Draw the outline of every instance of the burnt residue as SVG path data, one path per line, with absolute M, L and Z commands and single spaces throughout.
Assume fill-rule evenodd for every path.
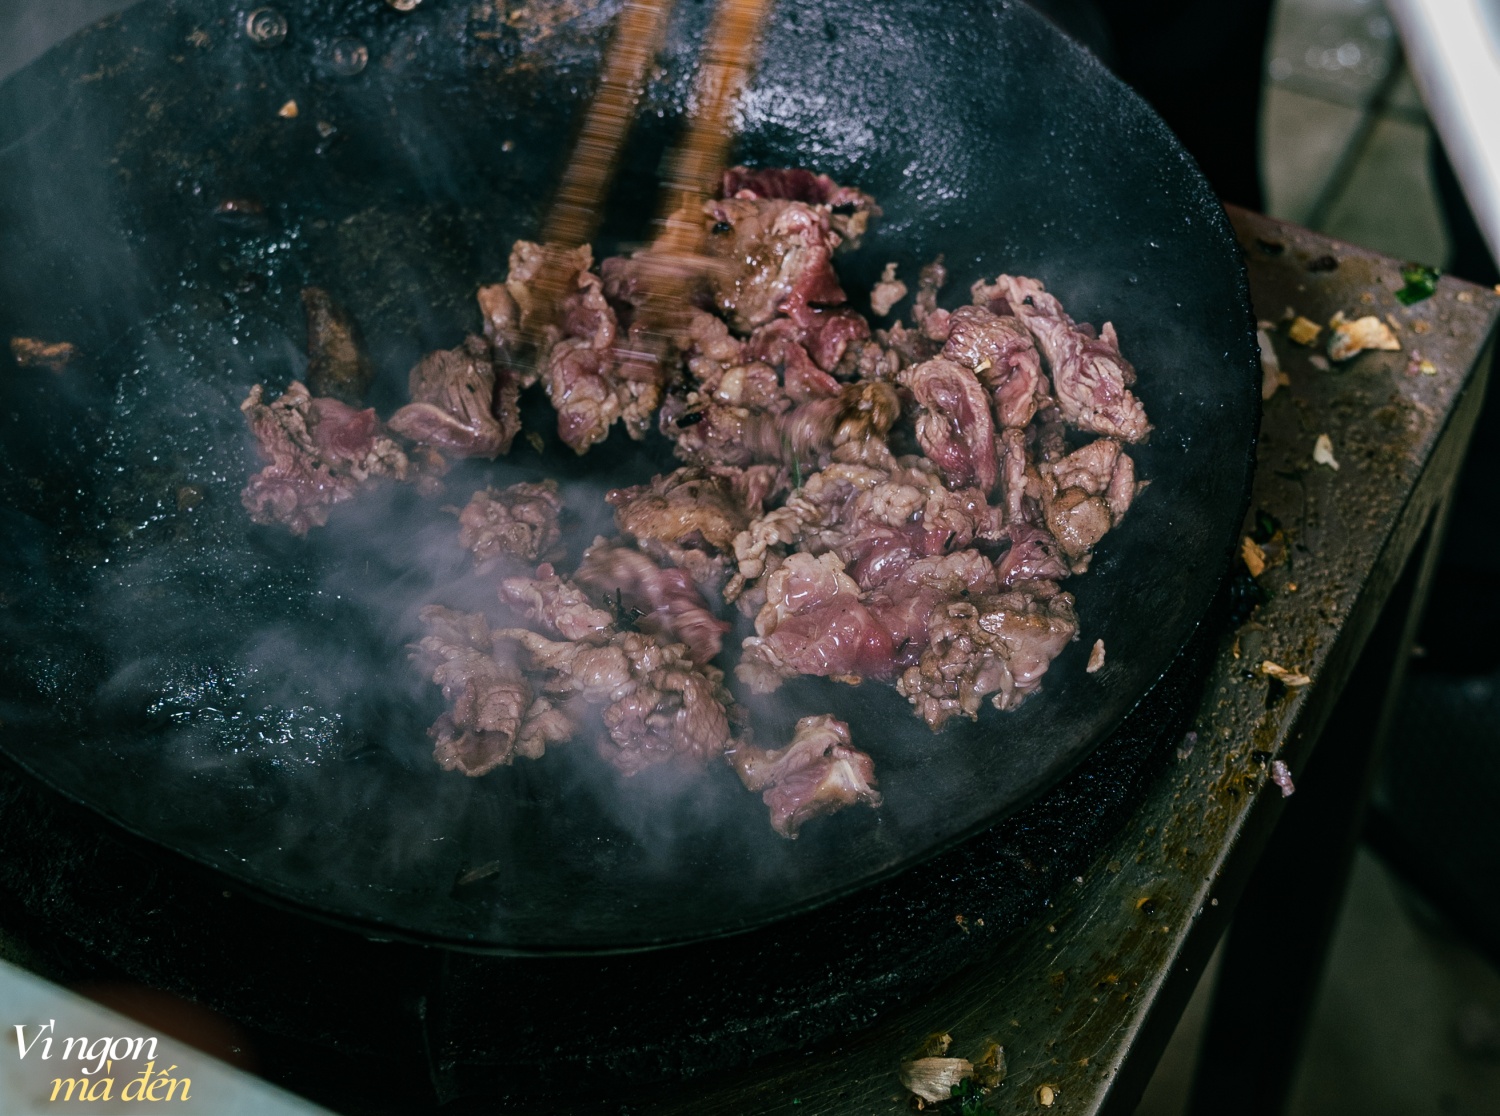
M 347 310 L 333 299 L 328 291 L 319 287 L 305 287 L 302 292 L 307 331 L 307 385 L 314 396 L 332 396 L 352 405 L 361 405 L 374 376 L 373 366 L 365 350 L 357 324 Z

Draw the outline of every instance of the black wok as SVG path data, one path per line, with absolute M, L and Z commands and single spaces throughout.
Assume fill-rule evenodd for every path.
M 474 608 L 484 589 L 466 574 L 443 503 L 462 503 L 474 486 L 551 474 L 604 488 L 663 469 L 663 447 L 615 439 L 579 460 L 553 441 L 450 474 L 445 501 L 388 493 L 346 508 L 306 541 L 248 524 L 237 493 L 256 463 L 236 405 L 254 381 L 278 389 L 302 370 L 300 288 L 326 286 L 360 319 L 380 373 L 370 401 L 388 413 L 415 358 L 478 327 L 473 288 L 503 275 L 510 241 L 536 232 L 615 4 L 533 4 L 504 20 L 504 6 L 433 0 L 405 16 L 377 1 L 283 0 L 291 32 L 282 46 L 259 50 L 241 32 L 242 7 L 208 0 L 152 0 L 59 48 L 0 88 L 0 335 L 73 341 L 80 355 L 62 372 L 6 366 L 0 376 L 0 601 L 0 750 L 38 778 L 125 827 L 276 899 L 371 934 L 501 953 L 619 952 L 724 935 L 809 909 L 922 861 L 1017 810 L 1074 768 L 1146 695 L 1194 633 L 1227 568 L 1250 478 L 1259 375 L 1242 266 L 1223 212 L 1189 159 L 1141 100 L 1025 6 L 973 1 L 782 4 L 744 110 L 743 161 L 808 166 L 875 193 L 886 215 L 840 269 L 851 292 L 865 290 L 888 259 L 909 275 L 940 252 L 950 267 L 949 305 L 977 278 L 1008 270 L 1041 276 L 1079 320 L 1115 321 L 1157 431 L 1136 458 L 1151 487 L 1073 585 L 1084 630 L 1022 710 L 930 735 L 890 689 L 794 685 L 789 702 L 756 710 L 761 739 L 774 739 L 799 712 L 838 711 L 876 760 L 886 806 L 843 812 L 784 843 L 726 768 L 697 781 L 663 770 L 620 784 L 579 746 L 472 781 L 436 768 L 425 732 L 441 701 L 404 660 L 418 606 L 431 600 Z M 606 248 L 641 236 L 654 203 L 654 172 L 675 128 L 709 5 L 684 3 L 649 93 L 602 240 Z M 338 38 L 358 37 L 371 51 L 365 72 L 345 77 L 330 60 Z M 1108 668 L 1091 677 L 1082 668 L 1095 638 L 1109 647 Z

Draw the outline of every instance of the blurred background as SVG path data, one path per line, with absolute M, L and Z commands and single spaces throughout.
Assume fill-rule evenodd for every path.
M 1500 408 L 1492 403 L 1482 418 L 1414 659 L 1400 725 L 1391 746 L 1344 906 L 1291 1107 L 1296 1116 L 1500 1114 L 1500 642 L 1487 637 L 1500 616 L 1500 507 L 1489 479 L 1500 458 Z M 1463 201 L 1408 66 L 1392 15 L 1376 0 L 1034 0 L 1035 5 L 1092 47 L 1163 112 L 1225 198 L 1408 261 L 1423 263 L 1490 285 L 1500 280 Z M 130 4 L 124 0 L 0 0 L 0 79 L 29 62 L 66 34 Z M 1184 1111 L 1214 970 L 1209 968 L 1137 1115 L 1174 1116 Z M 1273 974 L 1277 944 L 1266 942 L 1268 973 Z

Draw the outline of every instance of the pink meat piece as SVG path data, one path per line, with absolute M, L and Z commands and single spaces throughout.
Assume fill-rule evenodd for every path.
M 597 607 L 576 584 L 558 575 L 550 563 L 541 563 L 533 576 L 520 576 L 503 579 L 499 587 L 500 600 L 528 620 L 569 641 L 595 643 L 604 642 L 615 630 L 615 618 L 610 611 Z
M 614 603 L 621 615 L 616 623 L 633 614 L 635 627 L 668 643 L 686 644 L 693 662 L 702 666 L 719 653 L 728 624 L 714 616 L 684 569 L 660 567 L 645 554 L 632 548 L 611 544 L 599 537 L 584 554 L 573 581 L 599 599 Z
M 460 348 L 436 351 L 423 358 L 409 373 L 409 391 L 412 402 L 399 409 L 389 420 L 391 429 L 412 441 L 455 456 L 493 458 L 508 451 L 519 428 L 519 384 L 508 370 L 497 371 L 490 357 L 489 345 L 482 338 L 472 337 Z
M 853 747 L 848 725 L 826 714 L 801 718 L 796 725 L 791 743 L 783 749 L 767 750 L 748 745 L 737 746 L 729 758 L 747 789 L 760 792 L 770 811 L 773 830 L 785 837 L 795 839 L 801 826 L 812 818 L 863 802 L 876 809 L 881 805 L 871 757 Z
M 949 333 L 942 355 L 971 370 L 990 394 L 996 425 L 1000 427 L 1026 427 L 1035 415 L 1039 403 L 1049 398 L 1046 380 L 1041 368 L 1041 359 L 1032 337 L 1020 319 L 1012 316 L 1000 316 L 977 306 L 964 306 L 951 312 Z
M 755 330 L 746 342 L 745 355 L 749 359 L 780 370 L 784 393 L 794 403 L 803 403 L 815 398 L 833 397 L 839 393 L 840 385 L 833 377 L 818 367 L 800 342 L 801 332 L 790 318 L 777 318 Z
M 898 381 L 910 389 L 921 409 L 916 422 L 917 436 L 926 456 L 940 467 L 948 484 L 953 487 L 974 486 L 987 493 L 994 487 L 997 477 L 997 464 L 994 429 L 988 398 L 972 371 L 940 356 L 902 372 Z
M 413 657 L 440 687 L 450 706 L 428 732 L 435 742 L 434 757 L 442 767 L 476 777 L 514 761 L 514 757 L 539 758 L 548 743 L 567 741 L 575 731 L 574 721 L 544 698 L 539 698 L 513 657 L 514 647 L 503 640 L 497 645 L 483 614 L 462 614 L 438 605 L 422 609 L 421 620 L 428 633 L 413 649 Z
M 563 508 L 556 481 L 548 479 L 538 483 L 518 483 L 499 490 L 488 488 L 476 491 L 459 515 L 461 545 L 472 552 L 479 567 L 485 569 L 508 556 L 528 562 L 535 562 L 549 555 L 561 540 L 560 515 Z
M 298 536 L 326 523 L 332 505 L 351 499 L 364 485 L 379 478 L 407 479 L 409 468 L 408 456 L 386 434 L 373 409 L 359 410 L 331 397 L 312 398 L 304 384 L 294 381 L 272 404 L 263 403 L 263 386 L 256 384 L 241 405 L 266 466 L 251 478 L 242 493 L 242 502 L 254 522 L 262 524 L 282 523 Z
M 1059 303 L 1036 279 L 1000 275 L 994 284 L 976 288 L 976 295 L 991 291 L 1003 297 L 1034 337 L 1051 373 L 1054 391 L 1063 419 L 1076 428 L 1115 437 L 1128 442 L 1143 442 L 1151 428 L 1141 403 L 1127 388 L 1135 379 L 1134 370 L 1121 354 L 1113 324 L 1107 322 L 1097 338 L 1089 328 L 1076 324 Z
M 893 668 L 890 634 L 862 603 L 859 587 L 844 573 L 842 562 L 832 553 L 817 558 L 805 553 L 795 553 L 766 579 L 766 602 L 755 619 L 756 635 L 744 640 L 742 659 L 735 673 L 755 692 L 764 693 L 778 689 L 783 679 L 801 674 L 824 676 L 849 681 L 865 676 L 887 677 Z
M 929 624 L 940 608 L 952 600 L 997 592 L 1000 586 L 994 563 L 976 550 L 969 549 L 954 553 L 916 559 L 866 600 L 870 611 L 889 630 L 895 663 L 902 667 L 912 666 L 929 643 Z
M 930 623 L 930 642 L 916 665 L 906 668 L 896 686 L 933 730 L 940 728 L 952 717 L 960 715 L 975 719 L 986 696 L 997 709 L 1014 709 L 1037 688 L 1050 663 L 1078 633 L 1072 597 L 1049 582 L 1024 582 L 996 595 L 951 601 L 937 611 Z

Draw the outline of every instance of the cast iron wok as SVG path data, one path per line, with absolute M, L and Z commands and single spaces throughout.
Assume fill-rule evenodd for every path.
M 368 401 L 388 414 L 415 358 L 478 327 L 473 288 L 502 276 L 511 240 L 535 233 L 616 5 L 534 3 L 504 19 L 505 6 L 434 0 L 405 16 L 377 1 L 286 0 L 287 41 L 261 50 L 243 35 L 240 6 L 208 0 L 151 0 L 59 48 L 0 88 L 0 334 L 72 341 L 80 354 L 63 372 L 8 366 L 2 378 L 0 748 L 34 775 L 125 826 L 279 900 L 378 935 L 512 953 L 625 951 L 726 934 L 810 908 L 923 860 L 1017 809 L 1073 768 L 1147 693 L 1192 634 L 1227 568 L 1251 469 L 1259 374 L 1242 268 L 1224 214 L 1190 160 L 1146 106 L 1027 7 L 974 1 L 782 4 L 746 104 L 739 158 L 758 165 L 805 165 L 875 193 L 886 214 L 840 269 L 849 291 L 865 291 L 888 259 L 907 275 L 941 252 L 952 275 L 945 302 L 961 303 L 972 280 L 1006 270 L 1041 276 L 1079 320 L 1115 322 L 1156 430 L 1135 457 L 1151 488 L 1074 583 L 1083 632 L 1022 710 L 930 734 L 889 687 L 798 682 L 753 712 L 759 739 L 773 742 L 803 712 L 836 711 L 876 761 L 886 805 L 813 822 L 795 843 L 771 834 L 760 802 L 717 765 L 699 779 L 666 768 L 619 781 L 581 743 L 474 781 L 436 768 L 425 732 L 442 700 L 404 659 L 422 603 L 483 607 L 493 590 L 468 572 L 449 511 L 479 485 L 551 475 L 575 485 L 574 547 L 609 526 L 579 498 L 671 467 L 665 446 L 616 438 L 580 459 L 557 444 L 541 412 L 527 418 L 543 445 L 451 472 L 443 499 L 390 490 L 345 506 L 305 540 L 247 523 L 237 492 L 257 464 L 236 405 L 255 381 L 277 390 L 303 370 L 300 288 L 324 285 L 360 320 L 380 373 Z M 654 202 L 654 172 L 676 125 L 709 6 L 688 3 L 678 12 L 600 242 L 606 249 L 642 236 Z M 349 77 L 331 61 L 346 36 L 369 47 L 369 67 Z M 1107 668 L 1085 674 L 1089 646 L 1105 639 Z

